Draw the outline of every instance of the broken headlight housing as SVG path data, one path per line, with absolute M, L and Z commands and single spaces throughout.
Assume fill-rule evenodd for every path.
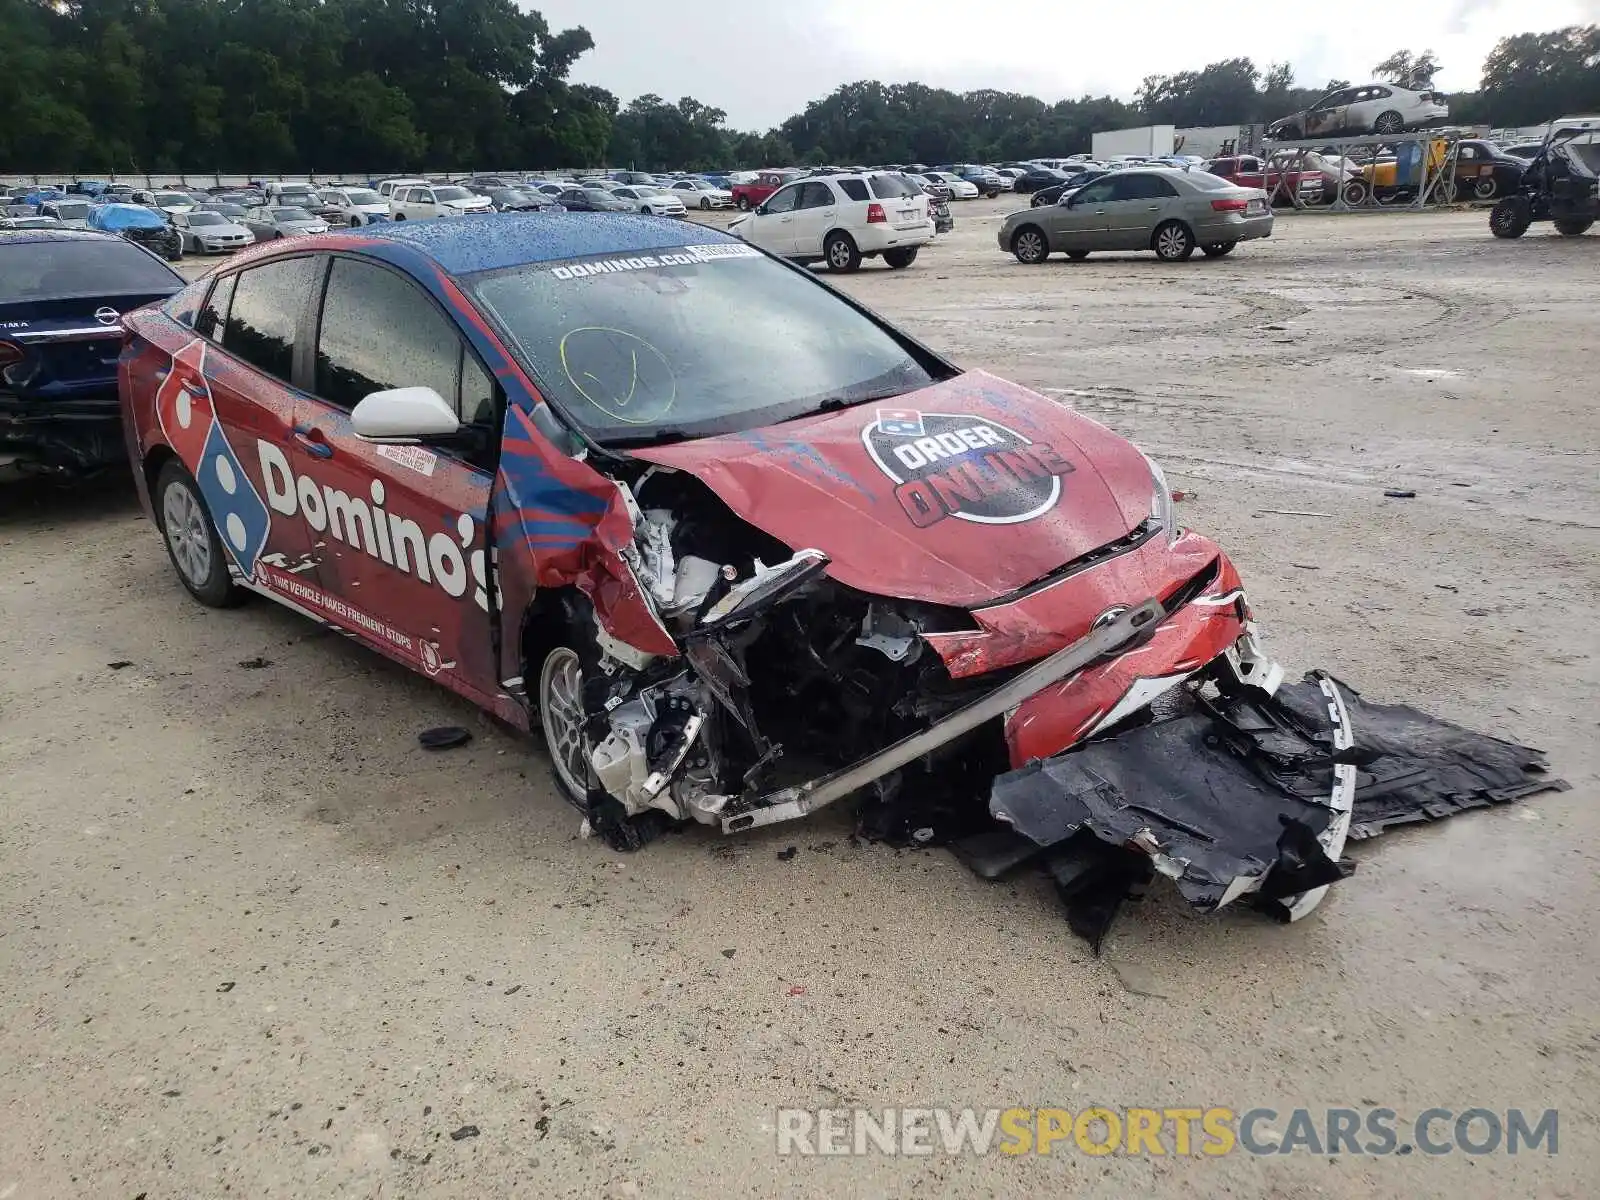
M 1171 491 L 1161 467 L 1152 458 L 1140 452 L 1151 472 L 1153 492 L 1150 520 L 1164 528 L 1169 545 L 1175 542 L 1180 532 L 1177 522 Z

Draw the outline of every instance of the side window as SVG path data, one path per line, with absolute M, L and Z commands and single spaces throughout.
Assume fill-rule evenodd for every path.
M 830 207 L 836 203 L 833 191 L 826 183 L 812 182 L 803 185 L 803 193 L 796 208 L 806 209 Z
M 1477 158 L 1477 152 L 1476 148 L 1465 144 L 1458 146 L 1458 157 L 1460 160 L 1469 161 Z
M 1105 202 L 1111 198 L 1113 185 L 1118 181 L 1114 178 L 1098 180 L 1087 185 L 1077 192 L 1075 196 L 1076 201 L 1079 205 Z
M 195 328 L 200 335 L 213 340 L 219 340 L 226 325 L 238 275 L 230 275 L 217 282 L 213 287 L 206 303 L 197 316 Z
M 420 203 L 435 203 L 435 196 L 431 189 L 423 188 L 418 188 L 413 190 L 413 200 Z
M 296 331 L 306 297 L 315 285 L 317 262 L 310 256 L 265 264 L 239 273 L 222 338 L 224 348 L 258 369 L 285 382 L 292 381 Z
M 796 207 L 803 185 L 792 185 L 776 192 L 766 201 L 765 208 L 768 213 L 781 213 L 792 212 Z
M 428 386 L 453 405 L 459 405 L 462 344 L 457 330 L 418 287 L 400 274 L 368 263 L 341 258 L 333 261 L 323 301 L 315 364 L 315 393 L 329 404 L 348 411 L 371 392 L 403 387 Z
M 457 408 L 460 419 L 465 423 L 492 426 L 496 415 L 496 388 L 493 378 L 462 345 L 462 366 L 460 390 Z
M 851 201 L 865 201 L 868 196 L 866 184 L 862 180 L 847 179 L 839 181 L 839 186 Z

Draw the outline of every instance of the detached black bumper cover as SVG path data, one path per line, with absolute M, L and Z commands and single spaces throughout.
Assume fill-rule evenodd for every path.
M 1546 775 L 1545 757 L 1536 750 L 1472 732 L 1404 705 L 1374 705 L 1325 675 L 1311 675 L 1270 695 L 1256 689 L 1211 700 L 1197 697 L 1195 711 L 1151 723 L 996 778 L 989 809 L 1004 829 L 959 842 L 953 848 L 976 872 L 989 878 L 1040 855 L 1057 882 L 1073 928 L 1097 947 L 1122 902 L 1158 873 L 1168 875 L 1193 906 L 1208 912 L 1241 898 L 1287 921 L 1311 911 L 1325 886 L 1348 876 L 1354 868 L 1339 859 L 1345 839 L 1371 838 L 1396 825 L 1435 820 L 1567 785 Z M 1339 735 L 1340 723 L 1354 740 Z

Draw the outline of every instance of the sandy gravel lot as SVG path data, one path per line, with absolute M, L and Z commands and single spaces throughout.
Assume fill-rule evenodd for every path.
M 732 841 L 698 830 L 625 858 L 578 836 L 576 815 L 553 793 L 543 755 L 429 683 L 263 602 L 219 613 L 189 601 L 126 486 L 0 491 L 0 1014 L 0 1200 L 37 1198 L 1006 1195 L 1573 1197 L 1593 1195 L 1600 1102 L 1596 606 L 1600 596 L 1600 427 L 1594 379 L 1600 236 L 1493 241 L 1483 214 L 1282 218 L 1277 236 L 1222 261 L 1166 266 L 1145 255 L 1023 267 L 994 247 L 1002 201 L 957 205 L 959 228 L 903 273 L 872 265 L 841 285 L 959 361 L 1039 388 L 1135 439 L 1199 496 L 1181 511 L 1236 556 L 1273 652 L 1293 671 L 1324 665 L 1378 700 L 1402 700 L 1545 748 L 1573 790 L 1356 847 L 1359 870 L 1308 923 L 1284 929 L 1246 915 L 1199 920 L 1167 890 L 1125 913 L 1098 961 L 1069 932 L 1043 879 L 984 885 L 942 851 L 904 853 L 852 842 L 845 813 Z M 968 1157 L 780 1159 L 773 1152 L 776 1105 L 1060 1105 L 1075 1111 L 1094 1103 L 1122 1106 L 1560 1108 L 1559 1155 L 1363 1158 Z M 429 757 L 414 734 L 445 722 L 476 730 L 467 749 Z

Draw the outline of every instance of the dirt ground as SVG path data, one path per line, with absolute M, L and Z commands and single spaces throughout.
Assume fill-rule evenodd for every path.
M 1133 438 L 1197 496 L 1179 512 L 1228 547 L 1242 569 L 1270 649 L 1293 671 L 1326 666 L 1374 699 L 1401 701 L 1544 748 L 1573 790 L 1356 846 L 1359 868 L 1307 923 L 1281 928 L 1247 914 L 1197 918 L 1166 887 L 1124 914 L 1098 960 L 1069 931 L 1044 879 L 989 886 L 940 851 L 903 852 L 852 842 L 843 812 L 729 841 L 700 829 L 624 858 L 587 839 L 549 782 L 542 752 L 479 717 L 464 701 L 266 602 L 217 613 L 189 601 L 126 486 L 0 492 L 0 906 L 0 1200 L 73 1197 L 1008 1195 L 1573 1197 L 1593 1195 L 1600 1096 L 1596 604 L 1600 597 L 1600 425 L 1593 378 L 1600 236 L 1494 241 L 1483 213 L 1280 218 L 1277 236 L 1222 260 L 1163 266 L 1146 254 L 1024 268 L 993 243 L 1005 201 L 956 205 L 959 227 L 903 272 L 872 264 L 841 286 L 954 358 L 1039 388 Z M 1560 1109 L 1557 1156 L 1093 1158 L 1062 1146 L 1050 1157 L 778 1158 L 776 1107 L 873 1106 L 1173 1106 Z M 467 749 L 426 755 L 414 735 L 440 723 L 473 728 Z

